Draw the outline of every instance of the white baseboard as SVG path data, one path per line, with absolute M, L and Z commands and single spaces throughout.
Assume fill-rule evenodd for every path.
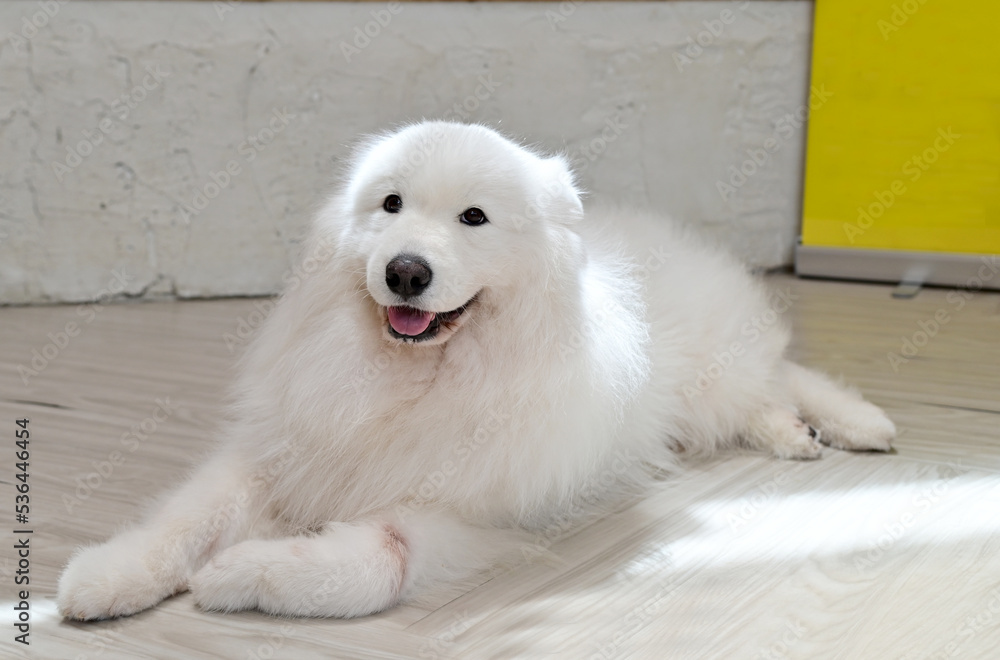
M 909 282 L 931 285 L 967 288 L 971 290 L 986 289 L 1000 290 L 1000 254 L 978 254 L 926 252 L 806 246 L 800 244 L 796 247 L 795 260 L 795 270 L 799 276 L 896 283 Z

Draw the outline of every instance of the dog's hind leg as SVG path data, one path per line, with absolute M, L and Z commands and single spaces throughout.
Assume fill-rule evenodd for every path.
M 800 418 L 793 408 L 774 402 L 755 411 L 751 414 L 741 440 L 753 448 L 771 450 L 778 458 L 791 459 L 814 459 L 820 457 L 822 450 L 818 431 Z
M 857 391 L 836 383 L 826 375 L 791 362 L 787 361 L 783 364 L 789 392 L 802 417 L 811 425 L 821 430 L 821 442 L 837 449 L 888 451 L 896 434 L 896 427 L 880 408 L 863 399 Z
M 419 512 L 402 518 L 389 514 L 351 523 L 331 522 L 317 535 L 268 540 L 248 540 L 233 546 L 217 555 L 191 579 L 190 588 L 198 605 L 207 610 L 232 611 L 255 609 L 275 615 L 348 618 L 368 615 L 391 607 L 412 593 L 466 576 L 491 564 L 503 544 L 502 531 L 472 527 L 446 514 Z

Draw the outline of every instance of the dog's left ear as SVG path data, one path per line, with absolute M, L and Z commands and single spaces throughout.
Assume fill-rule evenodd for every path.
M 563 155 L 543 159 L 544 174 L 537 200 L 537 204 L 542 215 L 567 224 L 575 223 L 583 218 L 583 207 L 580 192 L 576 185 L 575 178 L 567 160 Z

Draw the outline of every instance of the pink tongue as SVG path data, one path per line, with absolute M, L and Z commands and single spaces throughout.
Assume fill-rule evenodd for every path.
M 389 323 L 396 332 L 402 335 L 411 336 L 415 336 L 424 332 L 429 326 L 435 315 L 433 312 L 427 312 L 404 306 L 387 307 Z

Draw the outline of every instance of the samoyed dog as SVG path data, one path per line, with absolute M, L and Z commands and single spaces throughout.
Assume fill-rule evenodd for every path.
M 595 511 L 649 485 L 684 456 L 742 447 L 789 459 L 817 459 L 828 448 L 888 451 L 896 430 L 885 414 L 854 391 L 783 357 L 790 334 L 782 319 L 789 299 L 771 293 L 733 258 L 660 216 L 616 208 L 584 208 L 566 159 L 532 151 L 483 126 L 428 121 L 371 139 L 359 147 L 344 184 L 319 214 L 295 285 L 279 302 L 242 362 L 231 417 L 216 448 L 185 484 L 161 500 L 142 522 L 101 545 L 80 549 L 59 580 L 58 605 L 63 616 L 86 620 L 131 615 L 187 589 L 201 608 L 225 611 L 252 609 L 285 616 L 354 617 L 377 612 L 489 569 L 534 530 Z

